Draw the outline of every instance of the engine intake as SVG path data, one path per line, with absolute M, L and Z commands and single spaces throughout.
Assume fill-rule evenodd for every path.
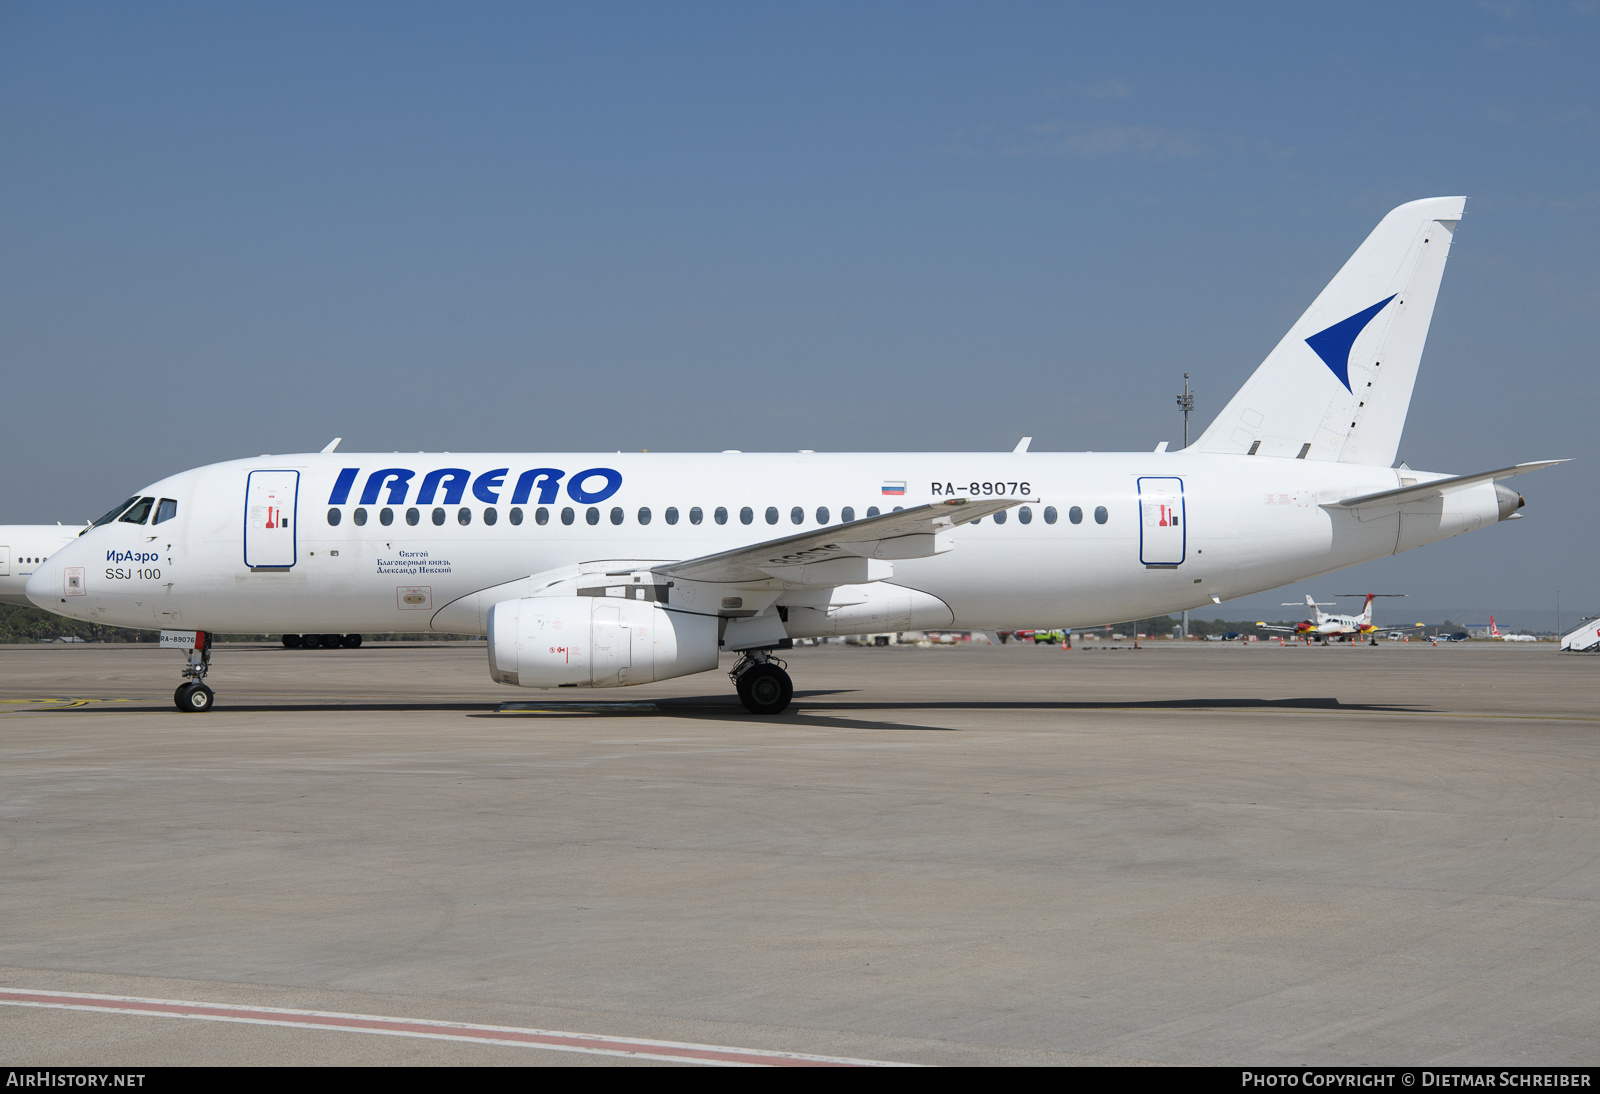
M 715 669 L 718 664 L 718 618 L 668 610 L 653 603 L 614 597 L 558 596 L 515 599 L 497 603 L 488 611 L 487 630 L 490 675 L 496 682 L 529 688 L 578 687 L 612 687 L 646 683 Z

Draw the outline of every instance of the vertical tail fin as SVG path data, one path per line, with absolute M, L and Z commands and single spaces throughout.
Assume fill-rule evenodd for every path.
M 1388 213 L 1193 446 L 1199 451 L 1302 458 L 1383 466 L 1391 466 L 1396 455 L 1452 237 L 1464 209 L 1465 197 L 1442 197 L 1409 202 Z
M 1374 594 L 1366 594 L 1365 606 L 1359 621 L 1364 625 L 1371 624 L 1372 620 L 1372 606 L 1374 598 Z

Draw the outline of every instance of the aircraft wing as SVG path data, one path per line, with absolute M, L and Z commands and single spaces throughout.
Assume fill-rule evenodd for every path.
M 868 575 L 867 561 L 928 557 L 951 549 L 942 536 L 953 528 L 1015 506 L 1039 501 L 1034 497 L 981 499 L 953 498 L 815 530 L 657 567 L 655 572 L 682 579 L 713 582 L 764 581 L 775 578 L 807 584 L 852 584 L 878 579 Z
M 1553 466 L 1569 460 L 1547 460 L 1520 464 L 1496 470 L 1435 480 L 1414 485 L 1323 503 L 1321 507 L 1331 509 L 1351 509 L 1368 506 L 1394 504 L 1423 500 L 1481 482 L 1508 478 Z
M 1298 633 L 1296 627 L 1286 627 L 1267 624 L 1263 622 L 1259 622 L 1255 625 L 1260 629 L 1274 632 L 1293 633 Z

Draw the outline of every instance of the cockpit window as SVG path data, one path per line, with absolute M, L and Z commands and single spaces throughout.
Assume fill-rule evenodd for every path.
M 144 524 L 155 502 L 155 498 L 145 497 L 139 499 L 119 518 L 119 522 L 135 524 Z
M 176 517 L 177 503 L 176 499 L 162 498 L 159 502 L 153 524 L 159 524 Z
M 105 515 L 93 522 L 92 527 L 98 527 L 113 521 L 139 499 L 135 497 L 131 497 L 109 511 Z

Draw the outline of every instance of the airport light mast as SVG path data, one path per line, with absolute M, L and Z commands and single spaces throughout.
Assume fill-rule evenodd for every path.
M 1188 420 L 1190 412 L 1194 409 L 1194 395 L 1190 388 L 1189 383 L 1190 373 L 1184 373 L 1184 390 L 1177 398 L 1177 405 L 1181 408 L 1183 415 L 1183 448 L 1187 449 L 1189 443 L 1188 436 Z M 1182 612 L 1182 636 L 1186 640 L 1189 636 L 1188 619 L 1188 610 Z
M 1184 390 L 1177 398 L 1177 404 L 1182 410 L 1184 422 L 1183 429 L 1184 448 L 1188 448 L 1188 421 L 1190 412 L 1194 409 L 1195 401 L 1194 393 L 1190 390 L 1189 381 L 1190 373 L 1184 373 Z

